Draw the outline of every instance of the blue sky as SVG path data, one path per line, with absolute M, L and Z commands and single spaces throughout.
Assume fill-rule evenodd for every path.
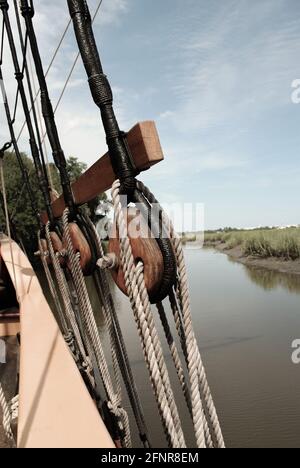
M 215 228 L 228 225 L 242 227 L 299 223 L 298 211 L 300 172 L 299 153 L 300 141 L 300 106 L 291 103 L 292 81 L 300 77 L 300 2 L 296 0 L 104 0 L 95 27 L 104 68 L 111 81 L 115 95 L 116 111 L 123 129 L 127 130 L 138 121 L 152 119 L 157 123 L 165 155 L 165 161 L 141 177 L 153 189 L 162 202 L 182 202 L 205 203 L 206 228 Z M 105 141 L 98 112 L 91 99 L 82 65 L 79 63 L 57 115 L 63 146 L 67 155 L 74 155 L 91 165 L 105 150 Z M 35 20 L 44 62 L 47 66 L 68 18 L 66 0 L 35 0 L 37 15 Z M 49 77 L 49 84 L 54 104 L 57 99 L 76 52 L 73 30 L 71 28 Z M 7 52 L 4 71 L 9 81 L 8 86 L 9 96 L 13 95 L 14 86 Z M 8 139 L 2 110 L 0 120 L 0 140 Z M 93 12 L 98 0 L 90 0 L 89 4 Z M 24 148 L 28 146 L 24 137 L 22 144 Z M 17 124 L 21 123 L 22 117 L 20 113 Z

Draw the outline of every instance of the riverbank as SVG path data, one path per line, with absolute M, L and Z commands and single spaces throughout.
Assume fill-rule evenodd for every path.
M 268 269 L 268 270 L 291 274 L 300 275 L 300 259 L 292 260 L 285 260 L 278 258 L 273 257 L 265 258 L 258 257 L 254 256 L 245 256 L 242 247 L 238 246 L 231 248 L 228 244 L 220 242 L 211 242 L 204 245 L 208 248 L 213 248 L 227 255 L 234 260 L 247 266 L 250 266 L 258 268 Z

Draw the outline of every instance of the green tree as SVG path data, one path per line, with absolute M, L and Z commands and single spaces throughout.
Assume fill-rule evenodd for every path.
M 7 152 L 4 157 L 4 172 L 7 196 L 9 212 L 16 229 L 18 237 L 20 238 L 29 254 L 32 254 L 37 247 L 36 242 L 37 233 L 39 226 L 32 209 L 29 196 L 14 152 Z M 33 162 L 24 152 L 22 155 L 23 162 L 29 174 L 32 189 L 39 211 L 44 211 L 45 207 L 37 179 Z M 81 162 L 75 157 L 70 157 L 67 162 L 69 175 L 72 182 L 76 180 L 86 169 L 87 165 Z M 50 163 L 49 169 L 55 190 L 61 195 L 61 187 L 59 174 L 54 164 Z M 84 209 L 88 210 L 88 214 L 95 220 L 95 211 L 101 200 L 106 200 L 106 195 L 101 195 L 87 205 Z M 0 207 L 0 230 L 6 232 L 6 227 L 3 207 Z

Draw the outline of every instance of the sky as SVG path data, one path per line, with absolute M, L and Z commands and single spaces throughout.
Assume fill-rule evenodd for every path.
M 298 213 L 300 170 L 299 153 L 300 143 L 300 105 L 292 102 L 292 83 L 300 77 L 300 2 L 296 0 L 104 0 L 94 27 L 105 73 L 109 76 L 114 93 L 116 113 L 122 130 L 129 130 L 137 121 L 156 120 L 166 161 L 140 176 L 163 203 L 203 203 L 205 210 L 205 228 L 212 229 L 228 226 L 243 227 L 296 224 L 300 223 Z M 98 110 L 92 101 L 81 61 L 79 61 L 69 86 L 57 113 L 57 121 L 64 150 L 67 156 L 75 156 L 91 165 L 106 151 L 106 143 Z M 35 24 L 45 68 L 50 60 L 68 20 L 67 2 L 63 0 L 35 0 L 36 11 Z M 71 26 L 49 76 L 49 87 L 52 100 L 55 105 L 77 51 L 74 33 Z M 3 67 L 9 99 L 13 105 L 15 86 L 8 48 L 6 44 Z M 7 141 L 8 135 L 2 106 L 0 112 L 0 140 Z M 21 140 L 21 149 L 28 150 L 28 137 L 25 132 Z M 17 115 L 16 129 L 20 128 L 23 118 L 21 111 Z M 89 0 L 92 13 L 99 0 Z

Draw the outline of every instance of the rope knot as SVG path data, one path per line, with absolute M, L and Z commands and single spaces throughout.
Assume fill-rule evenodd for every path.
M 119 402 L 118 404 L 115 402 L 107 401 L 107 408 L 109 412 L 112 419 L 113 424 L 117 430 L 118 435 L 123 439 L 125 436 L 125 430 L 124 425 L 122 419 L 123 411 L 124 411 L 121 407 Z
M 19 82 L 23 81 L 24 75 L 25 74 L 21 71 L 17 72 L 15 72 L 15 77 L 18 82 Z
M 9 9 L 9 5 L 7 0 L 0 0 L 0 9 L 3 10 L 7 10 Z
M 100 258 L 97 262 L 97 266 L 101 269 L 103 270 L 108 269 L 112 270 L 118 267 L 118 260 L 117 256 L 113 253 L 112 253 Z
M 34 17 L 35 11 L 33 5 L 32 0 L 30 0 L 30 2 L 27 1 L 29 0 L 20 0 L 20 7 L 23 17 L 27 17 L 32 18 Z

